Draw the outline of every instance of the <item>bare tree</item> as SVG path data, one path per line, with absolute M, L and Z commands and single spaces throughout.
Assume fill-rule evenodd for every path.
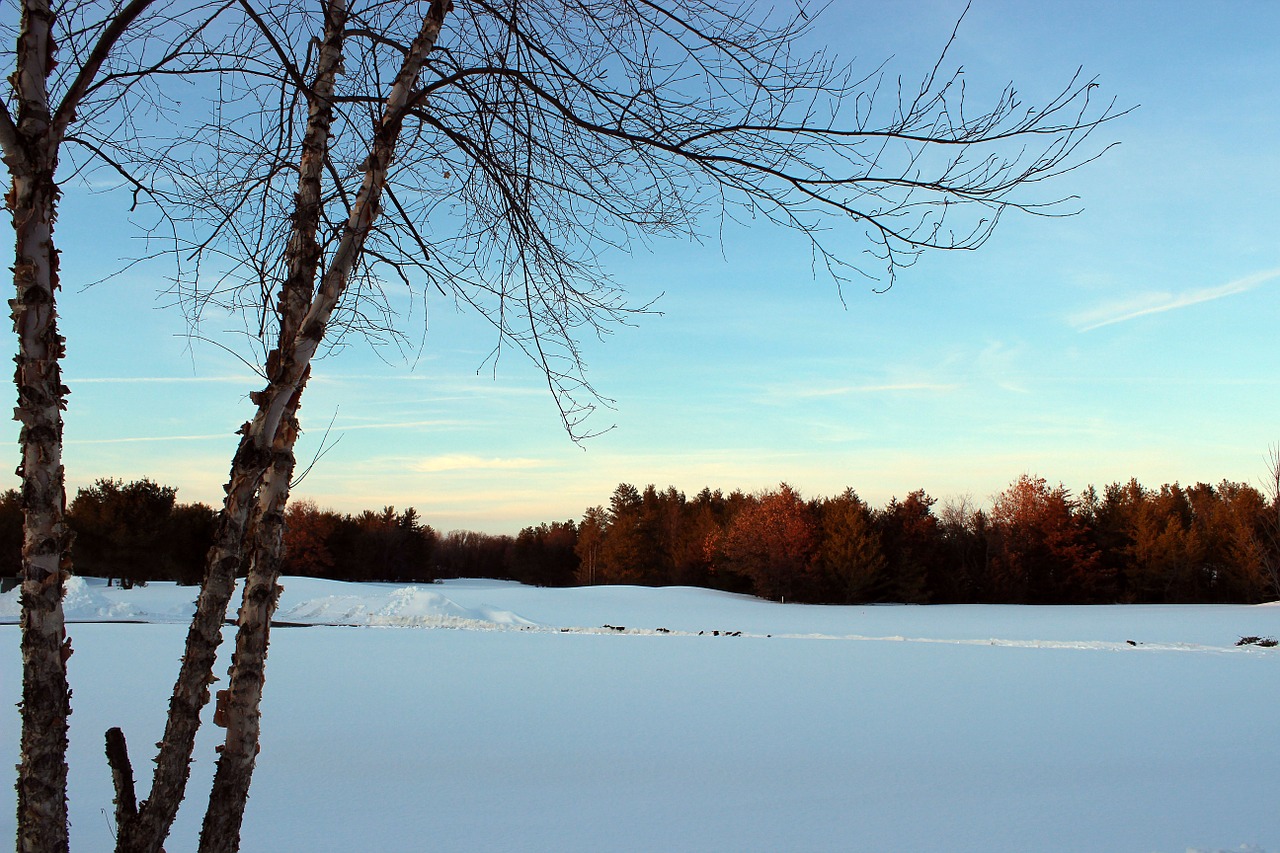
M 316 239 L 321 217 L 321 170 L 328 165 L 335 81 L 342 68 L 348 13 L 343 0 L 331 0 L 324 6 L 324 26 L 313 84 L 305 87 L 308 114 L 297 169 L 299 177 L 292 231 L 284 251 L 284 276 L 278 301 L 279 345 L 266 357 L 267 388 L 251 395 L 259 410 L 252 421 L 243 425 L 216 539 L 210 555 L 158 756 L 150 796 L 135 813 L 119 812 L 118 851 L 159 851 L 183 798 L 200 710 L 206 703 L 222 623 L 238 569 L 251 555 L 229 688 L 220 694 L 216 720 L 228 729 L 201 835 L 200 850 L 237 850 L 241 823 L 258 742 L 259 707 L 270 619 L 277 602 L 284 505 L 294 467 L 293 445 L 298 434 L 296 412 L 315 355 L 334 311 L 343 296 L 378 213 L 388 171 L 419 74 L 437 39 L 450 3 L 431 2 L 392 79 L 361 170 L 363 175 L 333 251 L 323 256 Z M 136 802 L 123 745 L 114 757 L 118 802 Z M 248 16 L 277 51 L 274 33 L 259 11 L 245 3 Z M 301 68 L 279 52 L 288 72 L 300 76 Z
M 0 19 L 0 30 L 15 43 L 10 91 L 0 103 L 0 149 L 11 180 L 5 200 L 15 230 L 14 297 L 10 304 L 18 341 L 15 418 L 21 421 L 23 534 L 22 631 L 23 675 L 21 754 L 18 770 L 17 849 L 54 852 L 68 849 L 66 745 L 70 696 L 65 669 L 72 645 L 66 633 L 61 601 L 71 564 L 62 455 L 62 413 L 69 390 L 62 384 L 60 365 L 65 343 L 56 326 L 60 259 L 53 237 L 62 181 L 113 161 L 110 153 L 117 143 L 137 136 L 136 109 L 150 108 L 152 116 L 165 110 L 155 93 L 160 73 L 189 69 L 203 26 L 215 13 L 194 3 L 178 10 L 159 0 L 51 3 L 47 0 L 27 0 L 11 6 L 18 20 Z M 147 188 L 137 177 L 127 176 L 136 192 Z M 69 168 L 62 155 L 70 147 Z
M 786 227 L 807 237 L 813 262 L 839 285 L 861 275 L 888 285 L 925 250 L 981 247 L 1004 211 L 1067 214 L 1066 197 L 1037 198 L 1027 192 L 1099 154 L 1083 147 L 1096 128 L 1119 115 L 1112 103 L 1094 104 L 1095 82 L 1076 76 L 1044 104 L 1023 105 L 1011 85 L 975 114 L 945 49 L 917 86 L 888 79 L 879 68 L 863 73 L 804 47 L 816 19 L 800 4 L 788 16 L 730 0 L 695 0 L 673 6 L 644 0 L 476 0 L 455 11 L 449 0 L 361 4 L 338 0 L 261 5 L 241 0 L 243 52 L 224 74 L 210 120 L 151 160 L 186 197 L 188 238 L 174 290 L 196 325 L 211 306 L 243 312 L 268 384 L 252 395 L 257 414 L 241 428 L 217 538 L 210 555 L 147 801 L 137 807 L 121 738 L 114 744 L 120 851 L 156 851 L 164 841 L 184 792 L 201 708 L 207 703 L 220 633 L 238 570 L 248 570 L 228 688 L 219 692 L 216 721 L 227 729 L 201 836 L 201 851 L 235 850 L 259 739 L 259 710 L 271 616 L 277 599 L 283 512 L 293 474 L 298 408 L 315 357 L 356 329 L 382 339 L 396 335 L 384 288 L 390 282 L 435 293 L 478 312 L 495 330 L 494 360 L 511 347 L 539 366 L 569 434 L 585 438 L 601 399 L 587 378 L 579 342 L 647 307 L 630 305 L 604 269 L 605 254 L 662 235 L 697 237 L 704 222 L 727 219 Z M 860 259 L 840 254 L 851 232 L 862 238 Z

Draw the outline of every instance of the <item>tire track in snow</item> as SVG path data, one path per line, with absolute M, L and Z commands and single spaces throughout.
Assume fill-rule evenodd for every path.
M 1051 650 L 1126 652 L 1177 652 L 1181 653 L 1275 655 L 1271 650 L 1254 646 L 1221 646 L 1190 643 L 1086 640 L 1048 640 L 1036 639 L 911 637 L 900 635 L 875 636 L 854 634 L 792 633 L 756 633 L 741 631 L 709 630 L 695 631 L 660 628 L 634 628 L 606 625 L 597 627 L 577 626 L 554 626 L 539 624 L 514 625 L 472 620 L 415 617 L 403 620 L 385 616 L 375 622 L 367 623 L 367 627 L 405 627 L 557 634 L 656 637 L 703 637 L 709 639 L 768 639 L 842 642 L 906 643 Z

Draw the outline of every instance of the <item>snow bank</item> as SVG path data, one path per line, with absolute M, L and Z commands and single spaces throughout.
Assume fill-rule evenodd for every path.
M 108 621 L 170 623 L 189 621 L 198 591 L 193 587 L 180 587 L 172 583 L 159 583 L 125 590 L 117 586 L 108 587 L 105 579 L 74 576 L 66 581 L 63 603 L 65 617 L 68 621 L 85 622 Z M 20 589 L 16 588 L 0 596 L 0 623 L 17 623 L 20 616 Z
M 410 627 L 651 635 L 689 635 L 892 642 L 948 643 L 1087 650 L 1205 651 L 1250 654 L 1266 650 L 1234 645 L 1245 636 L 1280 637 L 1280 607 L 1225 605 L 1008 606 L 1004 605 L 876 606 L 825 606 L 785 604 L 701 588 L 609 586 L 557 589 L 536 588 L 505 581 L 464 579 L 426 585 L 360 584 L 309 578 L 287 577 L 276 617 L 277 622 L 299 625 Z M 187 624 L 198 589 L 163 582 L 130 589 L 107 587 L 103 579 L 72 577 L 63 604 L 69 622 L 115 621 Z M 0 624 L 19 621 L 18 589 L 0 596 Z M 238 594 L 232 600 L 229 617 L 234 618 Z
M 470 606 L 459 605 L 436 589 L 416 585 L 398 586 L 391 584 L 354 584 L 305 578 L 284 578 L 285 589 L 275 618 L 279 622 L 303 625 L 429 627 L 468 628 L 478 630 L 533 628 L 537 624 L 505 609 L 478 602 Z M 104 579 L 74 576 L 67 581 L 63 604 L 65 617 L 69 622 L 117 622 L 188 623 L 193 612 L 198 589 L 161 581 L 127 589 L 107 585 Z M 18 623 L 20 616 L 19 589 L 0 595 L 0 623 Z M 239 593 L 232 600 L 229 616 L 233 617 Z
M 363 593 L 333 594 L 308 598 L 279 609 L 276 617 L 279 622 L 318 625 L 369 625 L 378 626 L 466 628 L 477 630 L 536 626 L 532 622 L 511 612 L 482 604 L 470 608 L 460 606 L 439 592 L 414 585 L 385 590 L 367 586 L 361 588 Z

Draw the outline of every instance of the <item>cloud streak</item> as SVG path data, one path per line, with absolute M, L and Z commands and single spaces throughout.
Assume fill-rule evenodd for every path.
M 106 377 L 72 378 L 68 380 L 75 384 L 149 384 L 172 383 L 220 383 L 259 384 L 263 381 L 261 377 L 251 376 L 216 376 L 212 377 Z
M 464 420 L 438 419 L 421 420 L 339 425 L 333 425 L 331 432 L 336 433 L 342 433 L 361 430 L 382 430 L 439 427 L 459 428 L 477 425 L 473 422 Z M 321 431 L 313 425 L 308 432 L 315 433 Z
M 65 443 L 69 446 L 161 442 L 174 442 L 220 440 L 229 440 L 235 438 L 235 434 L 229 431 L 224 433 L 212 434 L 181 435 L 167 436 L 146 436 L 92 439 L 68 439 Z
M 775 393 L 783 397 L 805 399 L 886 393 L 909 392 L 942 393 L 956 391 L 959 386 L 952 384 L 945 384 L 926 382 L 904 382 L 896 383 L 800 388 L 776 389 Z
M 476 470 L 503 470 L 526 469 L 541 467 L 544 463 L 539 460 L 530 458 L 517 458 L 483 457 L 466 454 L 446 454 L 413 461 L 408 467 L 413 471 L 420 473 L 435 473 L 451 471 Z
M 1081 332 L 1086 332 L 1150 315 L 1163 313 L 1204 303 L 1250 291 L 1280 277 L 1280 268 L 1274 268 L 1240 278 L 1219 286 L 1198 289 L 1181 293 L 1153 292 L 1139 294 L 1125 300 L 1114 301 L 1090 310 L 1073 315 L 1068 321 Z

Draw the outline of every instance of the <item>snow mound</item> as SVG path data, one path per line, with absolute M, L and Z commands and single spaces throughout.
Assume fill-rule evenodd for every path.
M 113 599 L 102 593 L 96 586 L 91 586 L 83 577 L 73 576 L 66 580 L 63 601 L 64 617 L 69 620 L 125 620 L 137 618 L 141 615 L 131 603 Z
M 306 624 L 393 626 L 402 627 L 453 627 L 485 630 L 489 629 L 535 627 L 535 623 L 509 611 L 483 605 L 472 608 L 462 607 L 441 593 L 417 586 L 408 586 L 373 595 L 331 595 L 303 600 L 276 614 L 279 621 Z
M 64 616 L 68 621 L 125 621 L 143 618 L 131 603 L 118 600 L 99 591 L 99 585 L 88 583 L 84 577 L 72 576 L 65 581 L 63 602 Z M 21 613 L 20 587 L 16 587 L 0 597 L 0 622 L 18 622 Z
M 425 627 L 464 628 L 475 630 L 520 630 L 543 626 L 508 610 L 478 602 L 466 607 L 435 590 L 414 585 L 402 587 L 376 584 L 358 585 L 289 577 L 275 621 L 303 625 Z M 106 580 L 73 576 L 66 581 L 63 605 L 67 622 L 119 622 L 186 623 L 193 612 L 197 589 L 161 582 L 128 590 L 106 586 Z M 16 588 L 0 596 L 0 623 L 18 623 L 21 613 L 20 590 Z M 227 616 L 234 619 L 239 597 L 239 583 Z

